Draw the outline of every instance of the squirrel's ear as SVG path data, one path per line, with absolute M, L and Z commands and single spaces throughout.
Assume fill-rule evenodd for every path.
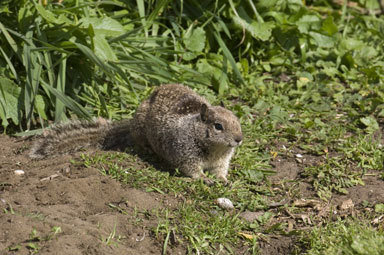
M 222 101 L 220 101 L 220 106 L 224 108 L 225 108 L 224 102 Z
M 206 121 L 208 116 L 208 106 L 206 104 L 202 104 L 201 107 L 201 111 L 200 113 L 202 121 Z

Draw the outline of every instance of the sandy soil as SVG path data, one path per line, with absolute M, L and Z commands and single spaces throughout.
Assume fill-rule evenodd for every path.
M 178 201 L 170 196 L 147 192 L 122 186 L 119 182 L 101 174 L 95 169 L 78 166 L 69 163 L 76 155 L 59 157 L 44 160 L 32 161 L 27 157 L 27 150 L 32 142 L 20 140 L 2 135 L 0 139 L 0 227 L 0 254 L 30 254 L 32 249 L 29 244 L 38 243 L 40 254 L 161 254 L 162 244 L 149 230 L 157 225 L 156 219 L 150 219 L 135 223 L 134 212 L 176 206 Z M 181 247 L 176 247 L 168 254 L 182 254 L 186 251 Z M 112 209 L 111 205 L 116 205 L 125 209 L 126 215 Z M 62 228 L 60 233 L 53 235 L 53 230 L 56 226 Z M 23 170 L 26 174 L 19 176 L 15 174 L 14 170 Z M 108 243 L 108 237 L 115 233 L 115 237 Z M 13 253 L 9 251 L 9 247 L 16 249 Z M 30 235 L 36 229 L 36 236 Z

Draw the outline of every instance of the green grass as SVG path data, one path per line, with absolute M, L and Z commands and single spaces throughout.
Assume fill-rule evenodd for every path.
M 222 245 L 229 246 L 225 249 L 230 249 L 232 245 L 238 244 L 241 240 L 238 233 L 249 228 L 246 223 L 240 221 L 235 213 L 231 213 L 219 208 L 215 201 L 218 197 L 226 197 L 236 202 L 235 207 L 242 210 L 249 209 L 264 208 L 266 202 L 259 194 L 252 192 L 249 188 L 250 184 L 240 180 L 233 182 L 231 186 L 225 186 L 219 182 L 215 185 L 211 187 L 206 186 L 203 181 L 199 180 L 194 181 L 188 178 L 171 175 L 167 172 L 158 171 L 152 167 L 144 168 L 137 165 L 137 158 L 128 154 L 105 153 L 95 156 L 82 155 L 83 163 L 87 166 L 97 167 L 101 172 L 137 188 L 143 189 L 149 192 L 156 192 L 162 194 L 176 195 L 185 199 L 185 202 L 175 210 L 171 212 L 167 210 L 156 213 L 156 217 L 158 217 L 158 226 L 153 230 L 156 236 L 166 239 L 166 236 L 172 231 L 181 236 L 186 244 L 190 253 L 198 253 L 202 254 L 214 252 L 217 245 Z M 113 206 L 114 209 L 119 210 L 120 209 Z M 132 164 L 136 167 L 127 166 Z
M 359 219 L 358 219 L 344 221 L 340 220 L 330 223 L 323 227 L 318 227 L 313 230 L 308 240 L 311 248 L 304 254 L 312 255 L 323 254 L 342 254 L 365 255 L 378 255 L 384 253 L 384 231 L 378 231 L 371 226 L 365 223 L 362 224 Z
M 34 228 L 31 231 L 29 235 L 29 239 L 22 243 L 13 245 L 7 248 L 9 252 L 16 252 L 22 249 L 22 247 L 26 247 L 29 251 L 29 254 L 38 254 L 40 249 L 45 246 L 45 243 L 54 238 L 59 234 L 63 232 L 62 231 L 61 227 L 55 226 L 54 226 L 49 233 L 43 236 Z
M 357 220 L 332 222 L 332 212 L 322 217 L 317 217 L 318 212 L 313 208 L 307 209 L 290 202 L 300 198 L 305 198 L 329 201 L 332 196 L 348 193 L 347 189 L 359 185 L 364 185 L 364 175 L 369 174 L 382 174 L 382 166 L 384 153 L 381 149 L 382 143 L 379 135 L 371 131 L 358 120 L 350 121 L 348 116 L 342 113 L 350 108 L 349 104 L 335 107 L 338 111 L 315 111 L 300 107 L 289 101 L 297 99 L 283 98 L 286 88 L 295 86 L 286 83 L 284 87 L 276 86 L 273 93 L 258 96 L 260 100 L 252 107 L 245 105 L 240 106 L 227 97 L 220 97 L 231 109 L 241 117 L 244 136 L 244 143 L 237 151 L 233 161 L 229 179 L 231 183 L 228 187 L 219 182 L 209 188 L 201 180 L 193 180 L 183 177 L 177 172 L 172 173 L 160 171 L 149 164 L 138 160 L 138 156 L 131 152 L 125 153 L 100 153 L 96 156 L 82 155 L 82 164 L 95 167 L 105 174 L 135 188 L 167 195 L 182 197 L 185 202 L 176 209 L 157 212 L 145 212 L 158 218 L 158 226 L 151 231 L 163 242 L 163 250 L 172 245 L 169 241 L 170 235 L 181 236 L 183 242 L 188 248 L 189 253 L 214 254 L 222 249 L 229 253 L 235 253 L 236 247 L 245 246 L 251 252 L 257 255 L 259 238 L 266 238 L 270 235 L 305 236 L 302 240 L 295 242 L 297 253 L 322 254 L 333 242 L 333 231 L 323 232 L 325 245 L 321 247 L 316 244 L 316 239 L 322 229 L 304 230 L 320 224 L 333 226 L 337 224 L 346 228 L 359 229 L 368 227 Z M 297 151 L 305 156 L 313 156 L 316 160 L 300 165 L 300 179 L 284 181 L 274 184 L 270 183 L 269 176 L 276 174 L 270 163 L 274 158 L 282 160 L 294 159 Z M 235 212 L 227 212 L 216 205 L 215 200 L 220 197 L 229 198 L 235 205 Z M 292 230 L 284 218 L 287 210 L 294 215 L 305 215 L 312 223 L 299 219 Z M 362 237 L 355 236 L 361 246 L 370 245 L 368 236 L 375 233 L 380 236 L 381 232 L 370 226 L 368 232 L 364 232 Z M 300 181 L 310 185 L 315 197 L 307 197 L 295 190 Z M 263 212 L 254 222 L 247 222 L 238 217 L 244 211 Z M 219 101 L 217 97 L 213 96 L 204 89 L 198 91 L 213 101 Z M 272 205 L 284 199 L 288 199 L 286 203 L 276 207 Z M 347 249 L 335 243 L 332 249 Z M 255 237 L 248 239 L 243 237 L 241 233 L 245 233 Z M 371 217 L 362 215 L 363 221 L 368 222 Z M 277 109 L 276 96 L 280 96 L 280 105 Z M 311 93 L 317 93 L 320 87 L 313 87 Z

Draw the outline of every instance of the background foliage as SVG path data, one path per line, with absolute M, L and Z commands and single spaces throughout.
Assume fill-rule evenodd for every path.
M 0 2 L 0 117 L 2 126 L 6 128 L 10 124 L 24 130 L 36 125 L 44 125 L 47 120 L 61 121 L 74 114 L 83 119 L 98 115 L 119 120 L 131 114 L 142 95 L 141 91 L 147 86 L 171 82 L 178 82 L 197 87 L 210 87 L 223 96 L 225 92 L 246 102 L 247 107 L 262 107 L 259 98 L 272 89 L 271 80 L 285 91 L 285 96 L 272 100 L 277 106 L 283 101 L 294 103 L 296 107 L 326 110 L 346 104 L 352 108 L 350 114 L 361 120 L 361 124 L 374 129 L 377 124 L 376 117 L 384 116 L 383 99 L 383 38 L 383 19 L 361 13 L 378 7 L 375 0 L 351 2 L 325 1 L 276 0 L 270 1 L 220 0 L 199 2 L 191 0 L 185 1 L 154 0 L 148 1 L 95 1 L 77 0 L 51 1 L 5 0 Z M 280 119 L 284 117 L 281 110 L 275 109 Z M 246 109 L 238 109 L 241 115 L 247 113 Z

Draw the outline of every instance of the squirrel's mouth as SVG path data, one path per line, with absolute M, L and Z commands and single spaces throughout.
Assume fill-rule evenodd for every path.
M 228 146 L 233 148 L 238 146 L 242 143 L 241 142 L 231 141 L 228 145 Z
M 236 138 L 229 142 L 229 146 L 232 147 L 236 147 L 241 145 L 242 143 L 242 137 L 236 137 Z

